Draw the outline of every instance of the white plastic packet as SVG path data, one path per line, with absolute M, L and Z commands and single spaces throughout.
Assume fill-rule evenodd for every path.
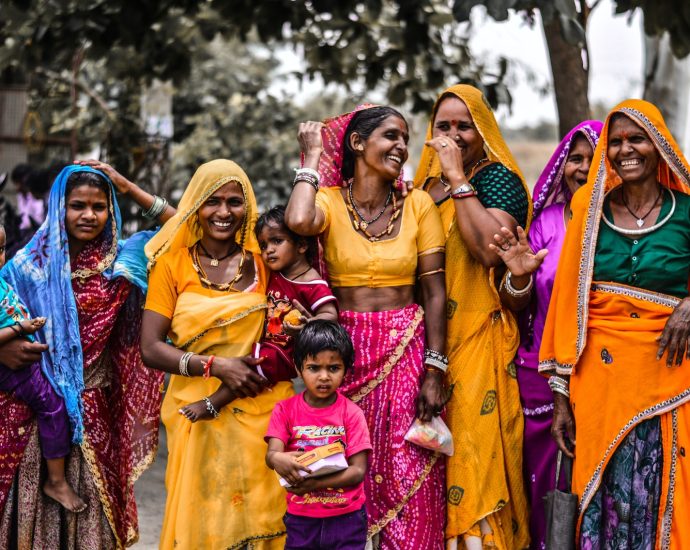
M 454 452 L 454 448 L 452 435 L 448 427 L 439 416 L 434 416 L 430 422 L 425 423 L 416 418 L 405 435 L 404 439 L 421 447 L 448 455 L 452 456 Z

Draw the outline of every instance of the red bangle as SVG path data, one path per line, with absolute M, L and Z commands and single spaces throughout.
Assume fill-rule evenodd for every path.
M 456 193 L 452 193 L 451 196 L 452 199 L 462 199 L 475 196 L 478 194 L 476 190 L 471 190 L 471 191 Z
M 208 379 L 211 375 L 211 367 L 216 356 L 212 355 L 211 355 L 206 362 L 203 362 L 203 377 L 204 379 Z

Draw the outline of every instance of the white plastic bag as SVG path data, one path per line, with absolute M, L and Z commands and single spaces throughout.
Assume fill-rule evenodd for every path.
M 454 448 L 452 434 L 444 422 L 439 416 L 434 416 L 430 422 L 424 423 L 416 418 L 405 435 L 404 439 L 421 447 L 448 455 L 452 456 L 454 452 Z

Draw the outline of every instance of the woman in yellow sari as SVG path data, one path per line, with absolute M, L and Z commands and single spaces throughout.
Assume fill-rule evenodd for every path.
M 579 497 L 578 546 L 586 549 L 613 548 L 685 548 L 690 540 L 690 525 L 686 519 L 690 508 L 690 465 L 685 451 L 690 448 L 690 367 L 687 360 L 690 319 L 688 280 L 690 273 L 690 166 L 669 132 L 659 111 L 651 103 L 630 99 L 616 106 L 608 116 L 595 153 L 587 184 L 576 193 L 572 202 L 573 220 L 568 224 L 540 351 L 540 371 L 553 374 L 548 381 L 556 397 L 552 432 L 562 450 L 570 455 L 577 429 L 577 444 L 574 448 L 573 490 Z
M 169 454 L 166 476 L 167 500 L 160 547 L 164 549 L 178 548 L 231 549 L 277 549 L 283 547 L 285 499 L 277 478 L 264 464 L 266 445 L 263 439 L 274 404 L 293 395 L 292 384 L 283 380 L 265 392 L 265 380 L 251 368 L 258 362 L 247 356 L 262 333 L 264 319 L 266 275 L 253 231 L 258 212 L 251 184 L 241 168 L 229 160 L 214 160 L 199 167 L 180 201 L 176 215 L 167 222 L 145 248 L 152 267 L 149 283 L 151 287 L 142 320 L 142 353 L 147 366 L 172 374 L 161 412 L 166 429 Z M 203 398 L 214 420 L 192 423 L 179 412 L 180 407 Z M 240 396 L 218 412 L 206 398 L 223 383 Z
M 448 332 L 447 349 L 449 360 L 448 382 L 455 385 L 447 408 L 447 420 L 454 437 L 456 453 L 447 461 L 447 519 L 446 536 L 449 548 L 480 549 L 484 546 L 508 550 L 525 547 L 529 544 L 527 503 L 522 480 L 522 452 L 523 422 L 515 368 L 512 360 L 518 347 L 518 331 L 513 313 L 502 307 L 496 286 L 495 268 L 502 265 L 499 257 L 487 247 L 501 227 L 527 227 L 531 216 L 531 204 L 527 187 L 514 159 L 503 139 L 493 114 L 483 94 L 471 85 L 456 85 L 444 91 L 436 101 L 427 133 L 427 142 L 415 178 L 415 185 L 428 191 L 438 206 L 446 233 L 446 273 Z

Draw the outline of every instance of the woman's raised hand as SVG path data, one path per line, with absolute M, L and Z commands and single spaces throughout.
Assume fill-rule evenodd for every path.
M 495 252 L 501 259 L 513 276 L 517 277 L 530 274 L 536 271 L 542 263 L 548 253 L 548 249 L 542 249 L 535 254 L 532 250 L 527 239 L 527 235 L 522 227 L 517 226 L 517 237 L 507 228 L 504 225 L 501 229 L 501 234 L 495 234 L 494 239 L 495 243 L 489 243 L 489 248 Z
M 690 360 L 690 298 L 685 298 L 676 306 L 673 312 L 667 321 L 660 337 L 658 338 L 659 344 L 657 355 L 657 360 L 661 359 L 664 353 L 667 352 L 666 367 L 679 366 L 685 358 Z
M 442 171 L 446 178 L 450 181 L 457 183 L 457 181 L 464 182 L 466 178 L 464 173 L 462 153 L 456 142 L 452 139 L 446 136 L 440 136 L 425 142 L 425 145 L 431 147 L 437 152 Z
M 99 170 L 108 176 L 117 190 L 119 192 L 124 195 L 128 194 L 134 184 L 122 175 L 109 164 L 93 159 L 87 159 L 83 160 L 75 160 L 74 163 L 79 165 L 88 166 L 97 170 Z
M 324 125 L 321 122 L 311 121 L 300 123 L 298 133 L 298 142 L 299 140 L 301 150 L 305 157 L 311 154 L 318 154 L 320 155 L 323 149 L 323 143 L 321 131 Z
M 261 363 L 264 358 L 256 358 L 249 356 L 238 358 L 223 358 L 219 357 L 215 358 L 212 368 L 212 375 L 218 378 L 230 389 L 242 397 L 254 397 L 263 391 L 269 384 L 268 380 L 260 375 L 251 368 Z

